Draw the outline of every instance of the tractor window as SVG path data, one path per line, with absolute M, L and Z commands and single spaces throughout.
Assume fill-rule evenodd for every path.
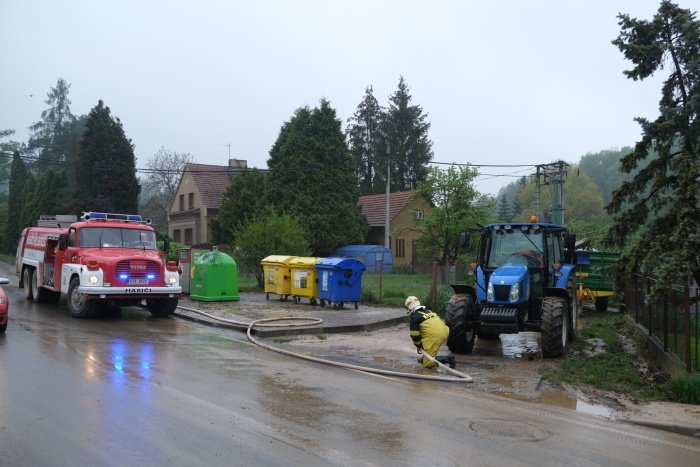
M 543 248 L 541 230 L 539 229 L 531 229 L 523 230 L 515 228 L 511 230 L 498 229 L 492 231 L 490 241 L 487 267 L 491 268 L 495 268 L 509 262 L 514 263 L 526 264 L 529 267 L 535 268 L 542 267 Z

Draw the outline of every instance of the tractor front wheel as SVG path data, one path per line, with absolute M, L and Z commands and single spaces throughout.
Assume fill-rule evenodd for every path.
M 541 343 L 542 353 L 544 358 L 554 358 L 562 355 L 568 343 L 569 329 L 569 309 L 566 298 L 549 296 L 543 298 L 542 304 L 541 327 Z
M 447 345 L 450 351 L 457 353 L 467 354 L 472 353 L 475 339 L 474 331 L 467 323 L 468 317 L 473 316 L 475 306 L 472 296 L 467 294 L 458 294 L 452 296 L 448 302 L 446 310 L 445 321 L 450 330 L 447 341 Z

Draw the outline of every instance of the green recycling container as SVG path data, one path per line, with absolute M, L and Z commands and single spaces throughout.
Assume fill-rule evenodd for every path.
M 238 284 L 238 272 L 237 265 L 233 258 L 222 252 L 214 250 L 206 253 L 201 256 L 193 262 L 191 270 L 191 287 L 190 298 L 194 300 L 205 301 L 235 301 L 240 299 Z

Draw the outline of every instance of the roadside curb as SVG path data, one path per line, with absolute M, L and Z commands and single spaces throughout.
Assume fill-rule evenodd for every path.
M 687 425 L 668 423 L 652 421 L 654 420 L 629 418 L 630 419 L 621 419 L 621 421 L 637 425 L 668 431 L 696 438 L 700 438 L 700 426 L 694 425 Z

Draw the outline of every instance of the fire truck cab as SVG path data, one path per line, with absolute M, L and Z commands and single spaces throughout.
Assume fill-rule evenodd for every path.
M 26 298 L 39 302 L 58 302 L 61 296 L 65 296 L 70 313 L 76 317 L 92 317 L 103 307 L 140 304 L 144 300 L 149 311 L 156 316 L 168 316 L 176 309 L 181 290 L 176 262 L 166 261 L 165 254 L 157 249 L 155 230 L 138 215 L 89 212 L 83 214 L 80 220 L 72 222 L 64 216 L 41 216 L 38 227 L 27 227 L 22 233 L 17 250 L 16 271 L 20 278 L 19 287 L 24 290 Z

